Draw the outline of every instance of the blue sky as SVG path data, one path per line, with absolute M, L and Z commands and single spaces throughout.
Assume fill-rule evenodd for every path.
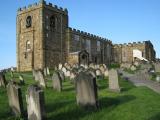
M 68 9 L 69 13 L 69 26 L 78 29 L 85 31 L 110 39 L 114 43 L 125 43 L 129 42 L 138 41 L 151 40 L 154 46 L 157 53 L 157 57 L 160 57 L 160 48 L 159 50 L 160 42 L 160 0 L 47 0 L 47 4 L 49 2 Z M 40 0 L 2 0 L 0 6 L 1 21 L 0 24 L 0 69 L 5 67 L 16 66 L 16 12 L 19 7 L 28 6 L 28 5 L 39 1 Z

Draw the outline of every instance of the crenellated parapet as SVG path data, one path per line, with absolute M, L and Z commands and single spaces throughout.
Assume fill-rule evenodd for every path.
M 36 9 L 36 8 L 44 6 L 44 7 L 48 7 L 49 9 L 53 9 L 57 11 L 61 12 L 65 14 L 68 14 L 68 12 L 67 8 L 58 7 L 57 5 L 53 5 L 52 3 L 46 3 L 46 1 L 44 0 L 40 0 L 38 3 L 30 4 L 27 6 L 21 7 L 23 8 L 18 8 L 17 12 L 19 13 L 24 12 L 28 10 Z
M 70 27 L 66 29 L 66 32 L 70 32 L 76 34 L 80 36 L 84 36 L 84 37 L 93 39 L 107 42 L 108 43 L 112 44 L 112 41 L 102 37 L 95 35 L 94 35 L 90 33 L 78 30 L 74 28 L 70 28 Z
M 131 47 L 141 45 L 143 45 L 147 42 L 145 41 L 140 42 L 142 41 L 137 41 L 139 42 L 135 42 L 131 43 L 132 42 L 128 43 L 118 44 L 114 44 L 115 47 Z

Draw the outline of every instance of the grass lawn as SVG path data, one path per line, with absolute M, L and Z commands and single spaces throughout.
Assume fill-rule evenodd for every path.
M 63 92 L 57 92 L 52 89 L 51 81 L 48 81 L 47 86 L 48 84 L 48 88 L 44 90 L 45 94 L 45 104 L 47 120 L 160 120 L 160 95 L 145 87 L 137 87 L 133 86 L 130 82 L 120 79 L 120 85 L 122 88 L 122 92 L 120 93 L 113 93 L 108 90 L 107 91 L 108 83 L 108 79 L 103 79 L 105 80 L 100 80 L 97 82 L 98 86 L 98 94 L 100 107 L 99 110 L 95 111 L 84 110 L 84 109 L 77 106 L 76 103 L 75 92 L 73 84 L 72 84 L 68 81 L 63 82 Z M 8 100 L 7 96 L 6 91 L 4 88 L 0 88 L 0 120 L 16 120 L 15 116 L 14 118 L 10 113 L 10 110 L 8 104 Z M 26 110 L 25 94 L 28 86 L 34 83 L 32 79 L 32 74 L 30 73 L 24 73 L 24 77 L 26 82 L 26 86 L 22 86 L 23 99 L 25 110 Z M 6 74 L 7 79 L 9 80 L 10 78 L 10 74 Z M 18 79 L 17 73 L 15 76 Z M 17 119 L 18 120 L 21 118 L 17 118 Z

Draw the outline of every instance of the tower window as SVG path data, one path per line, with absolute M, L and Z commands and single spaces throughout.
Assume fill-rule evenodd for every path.
M 31 49 L 31 45 L 29 39 L 26 43 L 26 52 L 30 51 Z
M 27 28 L 31 27 L 32 23 L 32 20 L 31 16 L 28 16 L 26 19 L 26 28 Z
M 51 28 L 55 28 L 56 26 L 56 20 L 55 16 L 51 16 L 50 19 L 50 26 Z

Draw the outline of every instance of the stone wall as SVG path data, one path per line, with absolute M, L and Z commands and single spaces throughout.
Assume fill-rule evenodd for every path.
M 142 56 L 148 60 L 150 61 L 154 61 L 155 59 L 155 51 L 151 42 L 149 41 L 145 41 L 143 42 L 137 42 L 136 44 L 136 42 L 125 44 L 127 43 L 123 44 L 115 44 L 113 47 L 114 58 L 114 62 L 119 63 L 132 63 L 134 61 L 133 54 L 133 50 L 136 49 L 140 50 L 142 52 Z
M 71 65 L 74 60 L 74 62 L 76 61 L 78 56 L 78 52 L 83 51 L 81 50 L 86 50 L 89 54 L 89 61 L 95 63 L 102 64 L 100 63 L 110 64 L 111 60 L 112 44 L 112 42 L 111 41 L 94 35 L 89 33 L 74 29 L 70 28 L 67 28 L 66 31 L 66 43 L 67 49 L 66 47 L 67 55 L 67 60 Z

